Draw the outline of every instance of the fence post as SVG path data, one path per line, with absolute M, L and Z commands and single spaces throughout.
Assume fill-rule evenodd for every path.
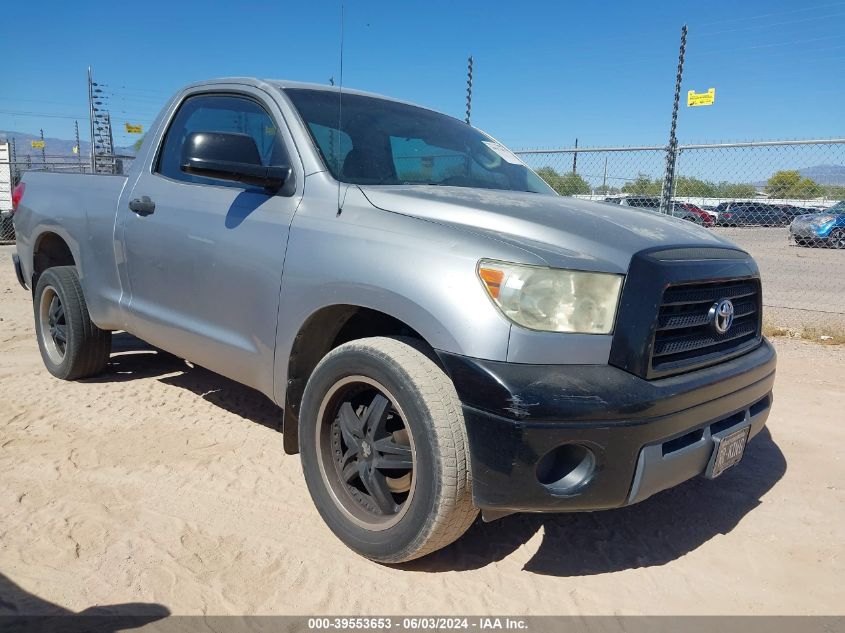
M 468 58 L 467 80 L 466 99 L 466 116 L 465 120 L 466 124 L 471 125 L 472 87 L 473 79 L 473 58 L 471 54 Z
M 41 148 L 42 160 L 42 164 L 45 171 L 47 171 L 46 154 L 43 127 L 40 131 Z
M 676 135 L 677 120 L 684 61 L 687 30 L 687 26 L 683 25 L 681 32 L 681 39 L 675 89 L 674 100 L 670 130 L 669 142 L 667 147 L 666 166 L 661 194 L 660 211 L 666 213 L 671 213 L 671 198 L 674 187 L 675 171 L 675 165 L 678 145 Z
M 13 184 L 17 182 L 18 174 L 19 171 L 17 163 L 16 146 L 16 140 L 13 136 L 10 140 L 10 171 L 12 182 Z

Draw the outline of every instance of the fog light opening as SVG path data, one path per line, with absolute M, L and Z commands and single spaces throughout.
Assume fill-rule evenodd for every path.
M 588 448 L 579 444 L 563 444 L 551 450 L 542 457 L 537 466 L 536 473 L 538 481 L 555 494 L 573 494 L 589 482 L 595 470 L 596 459 L 594 453 Z

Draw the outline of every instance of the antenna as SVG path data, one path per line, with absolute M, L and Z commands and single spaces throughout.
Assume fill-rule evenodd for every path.
M 342 99 L 343 77 L 344 39 L 344 23 L 345 11 L 344 0 L 340 1 L 340 65 L 338 93 L 339 110 L 338 111 L 338 141 L 336 146 L 335 167 L 338 173 L 337 184 L 337 217 L 342 213 L 341 196 L 340 165 L 340 154 L 341 136 L 340 136 L 342 121 Z

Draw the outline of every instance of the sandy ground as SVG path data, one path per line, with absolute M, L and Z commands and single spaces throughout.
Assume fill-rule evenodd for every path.
M 306 492 L 298 459 L 282 454 L 278 409 L 259 394 L 124 336 L 117 337 L 112 368 L 102 377 L 78 383 L 56 381 L 43 369 L 35 341 L 29 297 L 14 281 L 6 246 L 0 256 L 0 612 L 81 611 L 97 605 L 118 605 L 113 612 L 165 609 L 178 614 L 711 614 L 845 614 L 840 582 L 845 575 L 845 500 L 843 478 L 845 350 L 798 341 L 777 341 L 780 363 L 770 428 L 753 441 L 743 463 L 714 482 L 695 480 L 631 508 L 594 514 L 515 516 L 490 524 L 476 523 L 459 543 L 425 559 L 395 569 L 371 563 L 349 552 L 323 525 Z
M 760 269 L 763 286 L 763 295 L 766 319 L 774 325 L 798 329 L 805 327 L 828 328 L 840 331 L 845 330 L 845 251 L 828 248 L 797 246 L 788 242 L 788 227 L 742 227 L 730 228 L 716 227 L 713 231 L 732 241 L 753 255 Z

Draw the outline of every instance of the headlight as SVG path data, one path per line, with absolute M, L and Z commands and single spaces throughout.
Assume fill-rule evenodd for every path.
M 822 225 L 826 224 L 835 220 L 835 216 L 827 214 L 825 215 L 818 216 L 813 219 L 813 223 L 817 225 Z
M 488 294 L 500 311 L 512 322 L 529 329 L 554 332 L 571 332 L 595 334 L 608 334 L 612 331 L 623 279 L 623 275 L 548 268 L 508 263 L 491 260 L 480 260 L 478 267 L 478 274 Z

